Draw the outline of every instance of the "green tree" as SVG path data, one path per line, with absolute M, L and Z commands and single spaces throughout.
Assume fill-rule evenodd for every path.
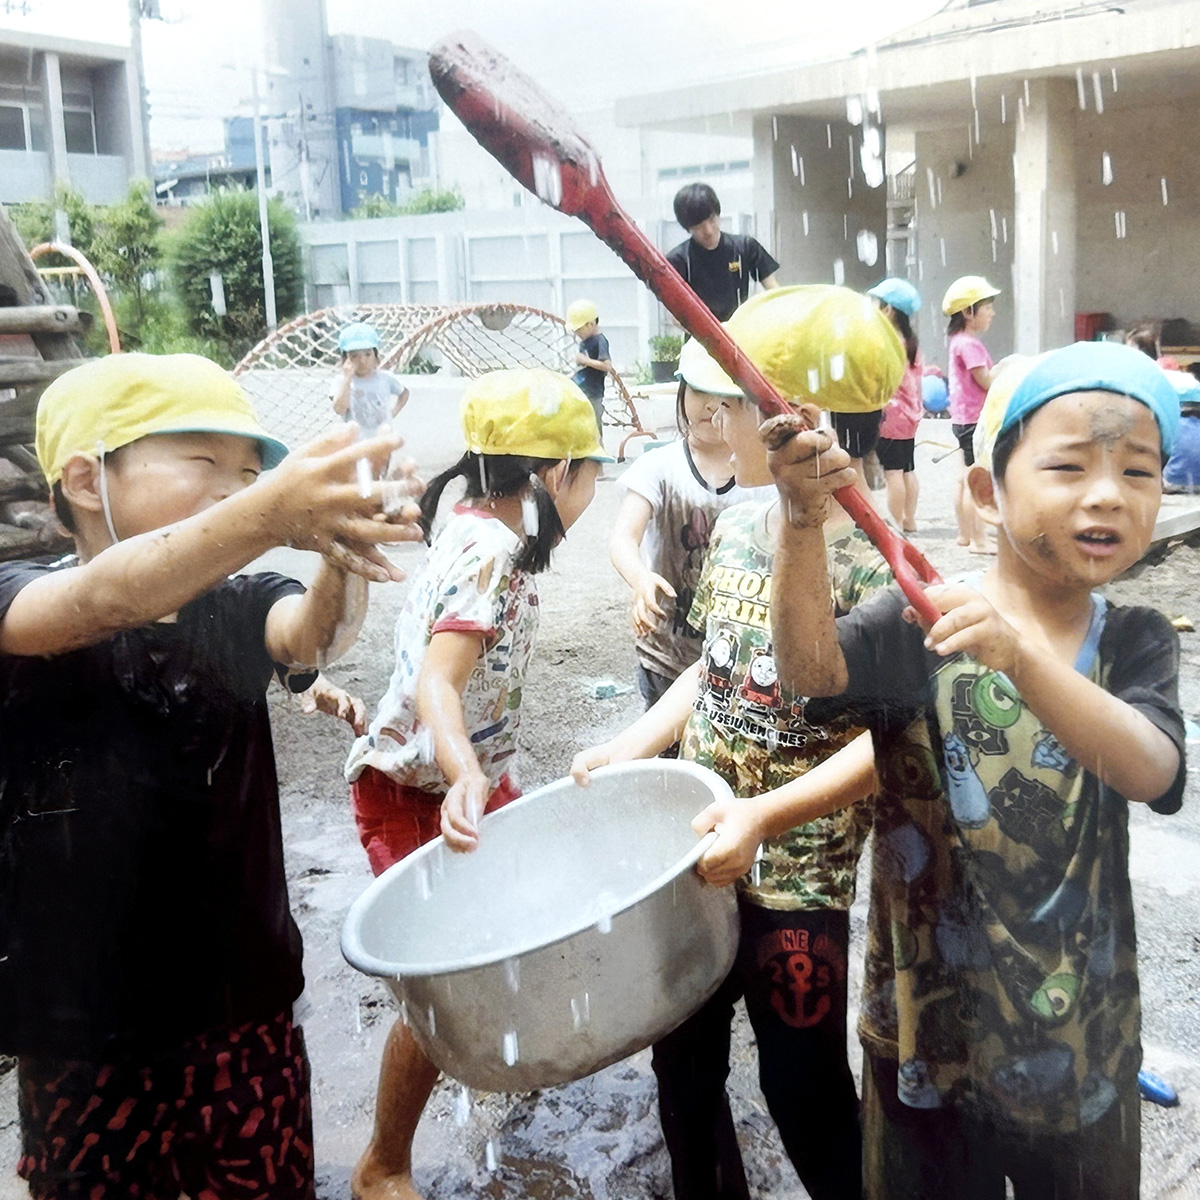
M 266 333 L 265 297 L 261 265 L 261 242 L 257 194 L 246 191 L 217 192 L 191 211 L 188 220 L 171 241 L 169 256 L 175 289 L 184 307 L 191 333 L 222 345 L 231 361 L 238 359 Z M 294 216 L 280 201 L 272 200 L 269 205 L 270 245 L 273 262 L 277 312 L 281 321 L 302 310 L 304 299 L 301 249 Z M 222 275 L 227 313 L 219 317 L 212 309 L 210 274 Z
M 159 235 L 163 223 L 151 198 L 149 180 L 134 180 L 124 201 L 101 211 L 93 246 L 95 266 L 131 304 L 131 319 L 139 329 L 147 315 L 146 277 L 158 268 L 161 257 Z
M 93 256 L 98 221 L 102 210 L 88 203 L 80 193 L 61 183 L 56 185 L 54 201 L 32 201 L 12 206 L 8 211 L 18 232 L 30 250 L 39 243 L 57 240 L 55 213 L 59 208 L 67 215 L 71 244 L 89 259 Z M 42 265 L 70 265 L 69 260 L 56 256 L 45 258 Z
M 367 219 L 457 211 L 465 208 L 465 200 L 457 188 L 436 190 L 427 188 L 413 194 L 404 203 L 396 203 L 384 196 L 376 194 L 366 194 L 362 196 L 360 205 L 349 213 L 351 219 Z

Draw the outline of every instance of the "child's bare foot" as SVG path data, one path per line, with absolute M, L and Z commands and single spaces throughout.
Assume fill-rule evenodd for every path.
M 956 537 L 956 544 L 961 547 L 967 547 L 971 545 L 969 538 L 960 534 Z
M 409 1171 L 390 1175 L 376 1157 L 373 1142 L 367 1149 L 354 1168 L 351 1177 L 351 1194 L 354 1200 L 424 1200 L 422 1194 L 416 1189 Z
M 969 553 L 980 555 L 996 555 L 997 551 L 995 545 L 990 543 L 979 544 L 969 543 L 968 546 Z
M 918 528 L 915 524 L 910 526 L 904 526 L 902 531 L 906 534 L 914 534 L 918 532 Z

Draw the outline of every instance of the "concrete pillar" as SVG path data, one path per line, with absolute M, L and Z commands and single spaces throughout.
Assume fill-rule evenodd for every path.
M 52 178 L 56 184 L 70 185 L 70 175 L 67 157 L 60 63 L 58 53 L 44 52 L 43 57 L 43 93 L 47 149 L 49 154 Z
M 863 290 L 886 276 L 886 186 L 880 175 L 873 188 L 864 177 L 861 155 L 863 128 L 841 120 L 779 115 L 754 119 L 754 187 L 756 222 L 760 239 L 781 263 L 779 277 L 782 284 L 845 282 L 846 286 Z
M 125 97 L 129 119 L 128 126 L 129 130 L 127 158 L 130 178 L 153 178 L 149 145 L 149 134 L 146 118 L 145 90 L 142 84 L 138 67 L 134 61 L 126 60 L 121 70 L 124 79 Z
M 1075 82 L 1061 79 L 1039 79 L 1029 81 L 1029 104 L 1017 125 L 1014 152 L 1014 224 L 1013 291 L 1015 307 L 1015 347 L 1018 353 L 1034 354 L 1074 340 L 1076 215 L 1076 194 L 1074 132 L 1077 103 Z

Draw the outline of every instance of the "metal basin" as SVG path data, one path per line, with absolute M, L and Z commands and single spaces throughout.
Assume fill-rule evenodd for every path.
M 470 855 L 453 854 L 438 837 L 377 878 L 350 910 L 342 934 L 342 954 L 359 971 L 384 979 L 404 1010 L 413 1036 L 441 1071 L 476 1089 L 524 1092 L 581 1078 L 654 1042 L 700 1007 L 732 968 L 739 934 L 734 889 L 710 887 L 693 868 L 712 837 L 698 842 L 689 822 L 707 804 L 732 793 L 718 775 L 689 763 L 654 760 L 599 769 L 586 790 L 565 779 L 529 794 L 484 819 L 478 851 Z

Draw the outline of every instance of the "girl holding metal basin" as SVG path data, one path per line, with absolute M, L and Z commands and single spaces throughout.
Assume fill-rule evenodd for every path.
M 377 875 L 441 833 L 454 851 L 474 850 L 481 816 L 518 796 L 515 765 L 522 688 L 539 618 L 535 575 L 548 566 L 554 548 L 591 501 L 604 457 L 591 404 L 569 379 L 544 369 L 495 371 L 468 384 L 460 405 L 467 450 L 457 463 L 432 481 L 421 500 L 422 524 L 428 539 L 445 486 L 462 477 L 467 494 L 432 542 L 430 553 L 396 623 L 396 667 L 369 732 L 354 744 L 346 767 L 360 838 Z M 438 1073 L 400 1019 L 390 1033 L 381 1068 L 373 1139 L 355 1169 L 351 1186 L 359 1200 L 418 1196 L 411 1181 L 411 1140 Z

